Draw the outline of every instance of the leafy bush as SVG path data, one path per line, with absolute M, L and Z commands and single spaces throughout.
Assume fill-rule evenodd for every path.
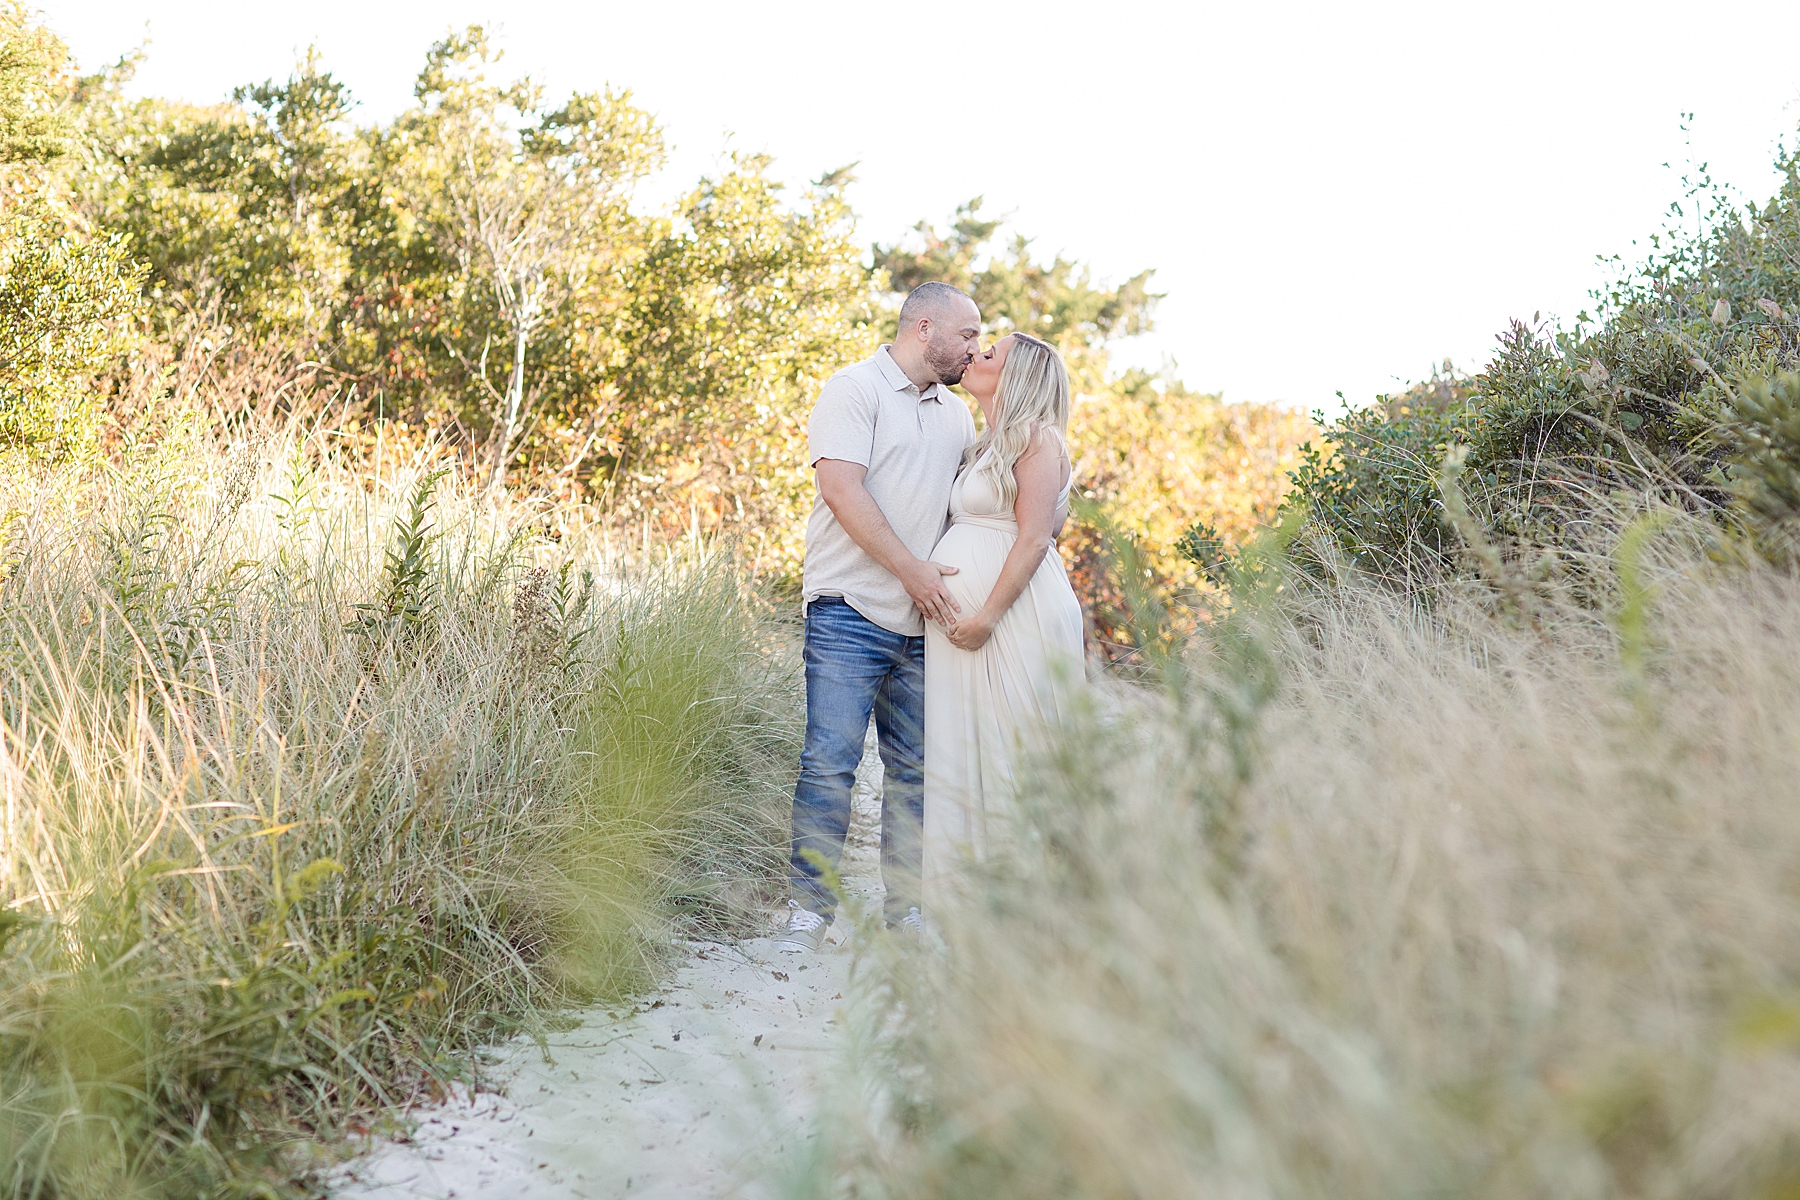
M 1225 403 L 1219 396 L 1197 393 L 1176 381 L 1129 371 L 1078 403 L 1071 419 L 1070 439 L 1079 507 L 1059 543 L 1103 653 L 1110 657 L 1135 654 L 1144 635 L 1135 616 L 1148 604 L 1169 611 L 1182 609 L 1196 582 L 1181 547 L 1187 534 L 1203 529 L 1224 550 L 1246 544 L 1277 513 L 1302 444 L 1315 428 L 1302 413 L 1275 405 Z
M 44 162 L 62 155 L 68 148 L 70 124 L 64 105 L 66 89 L 67 48 L 49 30 L 33 19 L 34 13 L 20 0 L 7 0 L 0 4 L 0 164 Z
M 1800 547 L 1800 422 L 1800 372 L 1784 371 L 1769 377 L 1747 379 L 1735 390 L 1715 436 L 1726 454 L 1725 486 L 1769 556 L 1791 561 Z
M 1436 481 L 1444 456 L 1452 446 L 1468 444 L 1479 417 L 1467 383 L 1450 376 L 1418 389 L 1418 397 L 1403 394 L 1381 404 L 1350 412 L 1327 428 L 1325 444 L 1309 442 L 1301 449 L 1292 480 L 1294 503 L 1304 504 L 1316 528 L 1329 531 L 1334 548 L 1362 570 L 1390 580 L 1407 580 L 1426 564 L 1434 564 L 1454 553 L 1453 535 L 1446 529 Z
M 1576 565 L 1591 553 L 1596 511 L 1620 495 L 1676 504 L 1759 534 L 1774 516 L 1742 481 L 1795 451 L 1791 430 L 1770 415 L 1776 379 L 1800 363 L 1800 151 L 1784 151 L 1778 162 L 1786 181 L 1769 203 L 1737 210 L 1702 180 L 1673 211 L 1696 225 L 1655 236 L 1651 256 L 1599 296 L 1594 316 L 1583 313 L 1569 331 L 1514 322 L 1486 370 L 1460 386 L 1452 404 L 1400 412 L 1394 404 L 1351 413 L 1330 428 L 1296 475 L 1295 503 L 1306 504 L 1331 556 L 1388 578 L 1422 582 L 1457 568 L 1457 539 L 1445 537 L 1432 481 L 1450 445 L 1465 445 L 1469 503 L 1484 536 L 1513 560 L 1531 559 L 1550 573 Z
M 648 517 L 671 537 L 697 522 L 703 529 L 728 531 L 773 573 L 797 583 L 814 486 L 806 451 L 806 417 L 826 379 L 836 370 L 873 352 L 880 339 L 875 299 L 852 237 L 855 222 L 843 192 L 852 179 L 846 170 L 818 181 L 801 205 L 785 206 L 766 157 L 740 156 L 717 179 L 706 179 L 682 201 L 677 221 L 660 224 L 636 268 L 620 325 L 625 349 L 616 377 L 624 400 L 613 415 L 597 453 L 607 466 L 606 503 L 635 521 Z
M 65 457 L 83 452 L 92 443 L 99 408 L 94 375 L 115 364 L 136 333 L 143 269 L 127 255 L 123 237 L 94 234 L 72 211 L 44 165 L 67 153 L 70 129 L 65 100 L 68 88 L 66 47 L 34 21 L 20 2 L 0 4 L 0 450 L 22 450 L 36 456 Z
M 30 451 L 34 455 L 60 458 L 82 453 L 92 445 L 102 404 L 94 376 L 115 364 L 135 340 L 143 268 L 129 258 L 121 236 L 85 237 L 46 205 L 35 211 L 14 211 L 0 216 L 0 448 Z

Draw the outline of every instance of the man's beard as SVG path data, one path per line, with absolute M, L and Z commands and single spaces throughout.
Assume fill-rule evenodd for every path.
M 965 372 L 968 363 L 964 353 L 959 347 L 954 350 L 928 342 L 925 355 L 927 365 L 931 367 L 939 382 L 947 386 L 959 383 Z

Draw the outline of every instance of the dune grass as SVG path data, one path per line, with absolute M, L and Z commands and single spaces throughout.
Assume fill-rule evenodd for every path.
M 0 600 L 0 1191 L 37 1197 L 287 1196 L 331 1140 L 444 1088 L 482 1040 L 537 1027 L 559 1004 L 644 987 L 681 927 L 739 928 L 779 879 L 783 790 L 797 731 L 789 638 L 729 559 L 697 546 L 639 553 L 630 568 L 577 527 L 546 539 L 545 514 L 469 488 L 425 460 L 372 474 L 310 437 L 274 429 L 231 447 L 171 426 L 104 469 L 14 469 L 4 477 L 5 577 Z
M 1720 567 L 1672 523 L 1638 525 L 1620 544 L 1610 613 L 1546 604 L 1528 620 L 1507 617 L 1486 600 L 1443 598 L 1432 612 L 1353 586 L 1238 610 L 1142 687 L 1111 687 L 1023 780 L 1017 848 L 972 872 L 961 895 L 938 908 L 939 951 L 876 956 L 844 1090 L 821 1105 L 819 1153 L 790 1194 L 874 1197 L 1745 1197 L 1800 1196 L 1800 578 L 1766 569 Z

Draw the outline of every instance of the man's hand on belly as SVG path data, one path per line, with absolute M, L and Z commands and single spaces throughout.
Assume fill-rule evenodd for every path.
M 918 609 L 925 617 L 947 628 L 955 625 L 960 606 L 943 583 L 943 576 L 957 574 L 960 568 L 912 558 L 910 566 L 904 565 L 896 573 Z

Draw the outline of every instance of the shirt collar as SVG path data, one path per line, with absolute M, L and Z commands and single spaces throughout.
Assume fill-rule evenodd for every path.
M 875 357 L 879 368 L 892 387 L 898 391 L 914 390 L 915 386 L 891 356 L 891 344 L 881 344 Z M 946 391 L 942 384 L 935 383 L 920 393 L 921 401 L 929 399 L 943 404 Z

